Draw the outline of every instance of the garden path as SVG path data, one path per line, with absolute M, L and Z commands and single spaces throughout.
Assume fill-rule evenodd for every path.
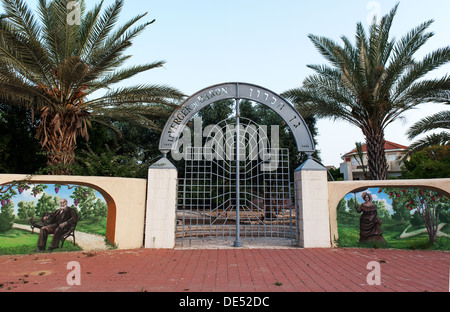
M 427 232 L 426 228 L 425 228 L 410 232 L 407 232 L 411 225 L 409 225 L 400 236 L 400 238 L 405 238 L 410 237 L 424 233 L 428 233 Z M 449 237 L 450 239 L 450 235 L 444 233 L 440 231 L 446 224 L 447 223 L 443 223 L 441 224 L 440 225 L 439 223 L 437 236 L 440 237 Z

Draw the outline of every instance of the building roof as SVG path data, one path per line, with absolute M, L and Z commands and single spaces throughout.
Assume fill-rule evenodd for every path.
M 405 150 L 409 149 L 408 147 L 403 145 L 388 141 L 385 141 L 385 151 L 396 150 Z M 342 158 L 358 153 L 356 148 L 351 151 L 343 155 Z M 362 147 L 363 154 L 367 152 L 367 147 L 365 143 Z

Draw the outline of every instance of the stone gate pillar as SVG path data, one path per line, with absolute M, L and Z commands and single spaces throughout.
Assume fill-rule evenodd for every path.
M 178 174 L 176 168 L 165 156 L 149 168 L 148 174 L 147 197 L 144 248 L 167 249 L 175 248 L 176 213 L 177 195 L 177 182 Z
M 305 248 L 331 248 L 330 224 L 330 220 L 328 204 L 328 192 L 327 169 L 309 157 L 308 160 L 296 169 L 294 174 L 297 199 L 298 214 L 297 218 L 299 233 L 299 246 Z

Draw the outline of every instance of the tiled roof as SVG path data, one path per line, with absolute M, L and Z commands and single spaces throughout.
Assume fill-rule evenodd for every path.
M 385 141 L 385 151 L 394 150 L 407 150 L 408 148 L 408 147 L 403 145 L 388 141 Z M 342 156 L 343 157 L 356 153 L 357 153 L 357 149 L 356 148 Z M 367 152 L 367 147 L 365 143 L 362 147 L 362 151 L 365 152 Z

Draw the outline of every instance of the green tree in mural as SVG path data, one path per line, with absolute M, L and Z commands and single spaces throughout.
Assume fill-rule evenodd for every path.
M 347 202 L 344 197 L 339 203 L 337 209 L 337 213 L 338 215 L 347 213 Z
M 356 211 L 355 206 L 359 206 L 360 204 L 356 198 L 355 197 L 351 197 L 347 202 L 348 211 L 351 215 L 359 218 L 360 214 Z
M 406 188 L 404 189 L 386 189 L 385 191 L 389 194 L 389 198 L 402 203 L 410 212 L 410 216 L 413 211 L 419 214 L 426 228 L 429 238 L 429 244 L 435 244 L 439 227 L 441 213 L 447 213 L 450 208 L 450 204 L 449 199 L 438 192 L 431 190 L 416 188 Z
M 10 201 L 6 201 L 6 202 L 2 200 L 2 202 L 0 210 L 0 232 L 4 232 L 12 228 L 14 221 L 15 218 L 14 213 L 14 204 Z
M 405 225 L 409 223 L 411 218 L 411 212 L 409 208 L 407 208 L 407 201 L 406 197 L 402 197 L 400 193 L 397 188 L 382 188 L 384 189 L 379 189 L 378 193 L 383 192 L 388 195 L 392 202 L 392 208 L 393 212 L 392 219 L 396 220 L 401 222 L 401 224 Z
M 107 216 L 107 214 L 108 208 L 106 203 L 100 199 L 97 199 L 92 208 L 92 213 L 94 217 L 98 218 L 102 218 Z
M 59 209 L 59 198 L 45 193 L 42 193 L 41 197 L 38 200 L 36 206 L 36 211 L 35 215 L 41 217 L 46 213 L 50 213 L 58 209 Z
M 70 197 L 74 200 L 74 204 L 79 210 L 82 218 L 88 218 L 96 215 L 95 210 L 95 206 L 97 199 L 94 189 L 82 186 L 77 186 Z
M 374 200 L 373 203 L 374 204 L 377 206 L 377 213 L 379 218 L 383 219 L 387 219 L 391 218 L 390 212 L 387 209 L 384 201 L 380 200 Z
M 23 200 L 17 204 L 18 208 L 17 215 L 19 219 L 23 220 L 27 220 L 33 217 L 34 217 L 35 213 L 36 206 L 34 202 L 33 201 L 29 201 L 27 202 Z

